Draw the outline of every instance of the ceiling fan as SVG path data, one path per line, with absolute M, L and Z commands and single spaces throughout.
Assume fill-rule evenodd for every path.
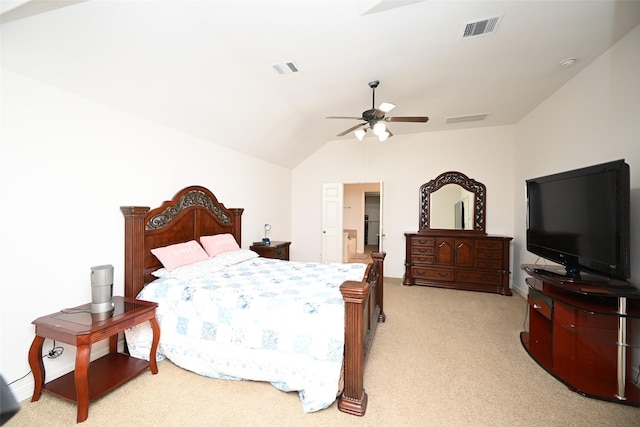
M 372 91 L 372 108 L 363 112 L 361 117 L 353 117 L 333 116 L 325 117 L 328 119 L 351 119 L 362 120 L 363 122 L 340 133 L 336 136 L 343 136 L 353 131 L 358 140 L 362 140 L 369 129 L 382 141 L 393 135 L 383 122 L 408 122 L 425 123 L 430 119 L 424 116 L 402 117 L 386 117 L 386 114 L 396 107 L 394 104 L 383 102 L 376 109 L 375 104 L 375 90 L 379 84 L 379 80 L 375 80 L 368 83 Z

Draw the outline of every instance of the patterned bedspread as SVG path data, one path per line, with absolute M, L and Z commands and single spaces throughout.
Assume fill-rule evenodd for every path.
M 250 250 L 238 250 L 189 266 L 179 268 L 171 272 L 159 271 L 161 277 L 145 287 L 137 298 L 160 303 L 156 314 L 161 330 L 158 358 L 166 357 L 177 365 L 202 375 L 215 378 L 266 381 L 283 391 L 298 391 L 305 412 L 313 412 L 330 406 L 337 397 L 343 360 L 344 340 L 344 302 L 338 287 L 346 280 L 361 281 L 367 264 L 303 263 L 262 258 Z M 132 356 L 148 360 L 152 335 L 150 325 L 146 322 L 126 332 L 127 343 Z

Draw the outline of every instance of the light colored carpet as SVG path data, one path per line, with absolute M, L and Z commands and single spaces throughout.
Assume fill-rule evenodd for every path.
M 522 348 L 518 337 L 525 324 L 526 302 L 519 296 L 505 297 L 499 295 L 402 285 L 400 279 L 386 279 L 385 308 L 387 322 L 379 325 L 365 370 L 365 387 L 370 399 L 365 417 L 355 417 L 338 412 L 336 404 L 325 410 L 309 414 L 303 413 L 297 393 L 283 393 L 266 383 L 225 381 L 205 378 L 181 369 L 167 361 L 160 362 L 158 376 L 146 372 L 90 405 L 88 419 L 82 426 L 250 426 L 264 425 L 296 426 L 481 426 L 640 426 L 640 408 L 586 398 L 569 390 L 537 365 Z M 22 402 L 22 410 L 5 426 L 75 426 L 76 412 L 75 405 L 45 393 L 37 403 Z

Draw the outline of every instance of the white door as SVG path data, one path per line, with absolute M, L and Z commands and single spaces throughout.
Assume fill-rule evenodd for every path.
M 322 189 L 322 245 L 321 262 L 343 262 L 343 183 L 324 183 Z

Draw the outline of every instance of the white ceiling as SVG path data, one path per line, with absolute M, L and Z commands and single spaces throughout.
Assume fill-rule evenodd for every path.
M 398 105 L 388 116 L 430 116 L 429 123 L 388 123 L 394 134 L 514 124 L 640 22 L 640 1 L 414 1 L 210 0 L 130 1 L 108 0 L 28 2 L 2 0 L 1 49 L 2 67 L 144 118 L 286 167 L 293 167 L 341 132 L 359 123 L 355 120 L 326 120 L 325 116 L 358 116 L 373 105 L 368 81 L 380 80 L 375 102 L 387 101 Z M 502 17 L 495 33 L 462 40 L 464 24 L 494 16 Z M 490 113 L 485 121 L 445 124 L 446 117 Z M 301 72 L 294 74 L 277 74 L 272 65 L 293 60 Z M 573 67 L 563 69 L 559 63 L 566 58 L 578 59 Z M 371 134 L 361 143 L 379 143 Z M 341 139 L 353 139 L 352 133 Z

